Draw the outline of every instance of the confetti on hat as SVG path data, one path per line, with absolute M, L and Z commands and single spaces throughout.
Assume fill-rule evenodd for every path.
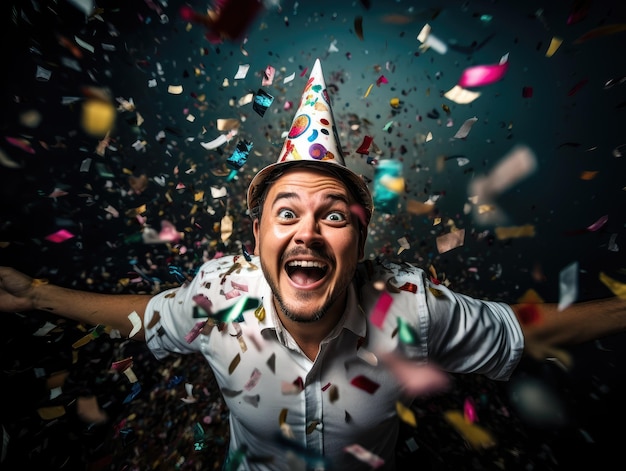
M 255 208 L 264 183 L 270 173 L 278 166 L 299 164 L 305 166 L 319 163 L 323 165 L 332 164 L 330 168 L 338 172 L 346 180 L 352 183 L 358 190 L 360 202 L 367 210 L 367 223 L 373 209 L 373 202 L 366 182 L 358 175 L 347 168 L 342 150 L 340 145 L 330 100 L 323 74 L 320 60 L 316 59 L 308 80 L 305 86 L 294 118 L 276 162 L 262 169 L 253 179 L 248 189 L 248 208 Z

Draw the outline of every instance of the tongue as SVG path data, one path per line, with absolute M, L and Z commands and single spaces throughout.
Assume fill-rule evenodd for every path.
M 319 280 L 323 277 L 323 270 L 315 268 L 299 268 L 290 273 L 290 278 L 298 284 L 302 285 L 306 285 L 315 282 Z

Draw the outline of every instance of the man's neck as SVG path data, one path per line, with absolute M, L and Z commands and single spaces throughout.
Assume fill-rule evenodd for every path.
M 321 343 L 335 327 L 342 317 L 345 310 L 347 295 L 341 300 L 336 302 L 333 306 L 321 319 L 311 322 L 300 322 L 287 318 L 282 312 L 279 307 L 275 305 L 276 312 L 283 326 L 290 334 L 308 358 L 314 361 L 318 354 Z

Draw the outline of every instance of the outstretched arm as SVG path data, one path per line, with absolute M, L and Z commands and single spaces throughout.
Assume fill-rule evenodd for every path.
M 547 352 L 555 348 L 575 345 L 626 331 L 626 300 L 617 296 L 603 299 L 575 303 L 560 311 L 557 303 L 549 303 L 532 305 L 524 304 L 516 304 L 511 307 L 520 321 L 525 338 L 525 351 L 535 357 L 540 356 L 542 351 Z M 528 313 L 529 309 L 535 310 L 536 318 L 530 322 Z
M 0 311 L 9 312 L 18 312 L 30 310 L 40 310 L 90 325 L 104 325 L 119 330 L 122 337 L 128 337 L 137 325 L 141 325 L 140 330 L 131 338 L 139 340 L 144 340 L 143 317 L 150 295 L 115 294 L 102 294 L 70 289 L 54 285 L 31 277 L 9 267 L 0 267 Z

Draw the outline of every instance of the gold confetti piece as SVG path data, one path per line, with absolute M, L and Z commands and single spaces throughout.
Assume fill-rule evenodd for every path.
M 329 389 L 328 388 L 329 399 L 331 403 L 333 403 L 339 399 L 339 393 L 338 389 L 336 385 L 331 385 Z
M 150 322 L 147 327 L 149 328 L 153 328 L 160 320 L 160 312 L 158 311 L 154 311 L 152 318 L 150 321 Z
M 495 205 L 487 204 L 482 204 L 478 206 L 478 214 L 483 214 L 496 211 L 496 207 Z
M 81 122 L 82 128 L 89 134 L 98 137 L 104 137 L 110 130 L 114 124 L 116 116 L 116 109 L 111 103 L 99 100 L 90 99 L 83 103 Z
M 49 283 L 48 279 L 42 279 L 34 278 L 31 283 L 32 287 L 36 287 L 47 284 Z
M 85 345 L 91 341 L 92 339 L 93 341 L 93 336 L 90 334 L 88 334 L 83 337 L 72 344 L 73 349 L 77 349 Z
M 418 201 L 412 200 L 408 200 L 406 203 L 406 209 L 408 213 L 419 215 L 431 213 L 435 209 L 435 205 L 431 203 L 422 203 Z
M 415 415 L 411 409 L 405 406 L 401 402 L 397 401 L 396 404 L 396 410 L 401 420 L 406 423 L 413 427 L 417 427 L 417 421 Z
M 312 422 L 307 426 L 306 431 L 306 433 L 307 435 L 311 433 L 315 430 L 317 426 L 320 422 L 321 421 L 317 420 Z
M 226 118 L 224 119 L 221 118 L 217 120 L 217 129 L 220 131 L 229 131 L 238 129 L 242 123 L 237 119 L 230 118 Z
M 623 299 L 626 299 L 626 284 L 620 282 L 610 277 L 603 272 L 600 272 L 599 277 L 600 281 L 604 284 L 617 296 Z
M 231 237 L 233 230 L 233 219 L 230 215 L 226 214 L 221 220 L 220 226 L 221 228 L 221 237 L 222 243 L 226 241 Z
M 265 316 L 266 316 L 264 307 L 261 305 L 255 310 L 254 314 L 257 319 L 261 322 L 265 320 Z
M 545 56 L 549 58 L 550 57 L 552 57 L 561 45 L 563 41 L 562 38 L 556 37 L 556 36 L 551 39 L 551 41 L 548 49 L 546 52 Z
M 581 174 L 580 178 L 587 181 L 592 180 L 597 176 L 599 172 L 597 171 L 583 171 Z
M 374 84 L 372 84 L 374 83 L 370 84 L 364 96 L 364 98 L 367 98 L 369 95 L 372 89 Z
M 513 238 L 528 237 L 535 237 L 535 226 L 528 224 L 522 226 L 500 227 L 495 227 L 495 233 L 498 240 L 504 240 Z
M 286 438 L 291 439 L 295 439 L 295 434 L 294 434 L 292 429 L 289 424 L 283 422 L 280 426 L 281 432 Z
M 518 299 L 518 303 L 539 304 L 544 303 L 544 300 L 535 289 L 529 289 Z
M 281 425 L 281 426 L 286 422 L 288 411 L 289 410 L 285 408 L 283 409 L 282 409 L 279 415 L 279 425 Z
M 61 388 L 64 384 L 66 379 L 69 375 L 69 372 L 66 370 L 61 370 L 63 371 L 56 372 L 50 375 L 46 380 L 46 388 L 49 390 L 56 388 Z
M 63 406 L 53 406 L 49 407 L 44 407 L 37 410 L 39 416 L 44 420 L 50 420 L 58 418 L 64 416 L 66 411 Z
M 495 440 L 487 430 L 475 424 L 470 423 L 466 420 L 462 411 L 451 410 L 444 413 L 445 418 L 463 437 L 473 448 L 480 449 L 490 448 L 496 444 Z
M 81 420 L 87 423 L 92 424 L 105 423 L 108 418 L 106 414 L 99 406 L 96 395 L 87 397 L 79 396 L 76 402 L 76 411 Z
M 429 286 L 428 288 L 431 293 L 436 297 L 440 297 L 443 296 L 443 292 L 435 288 Z
M 228 371 L 229 371 L 229 374 L 232 374 L 233 372 L 239 364 L 241 359 L 240 354 L 237 354 L 230 363 Z

